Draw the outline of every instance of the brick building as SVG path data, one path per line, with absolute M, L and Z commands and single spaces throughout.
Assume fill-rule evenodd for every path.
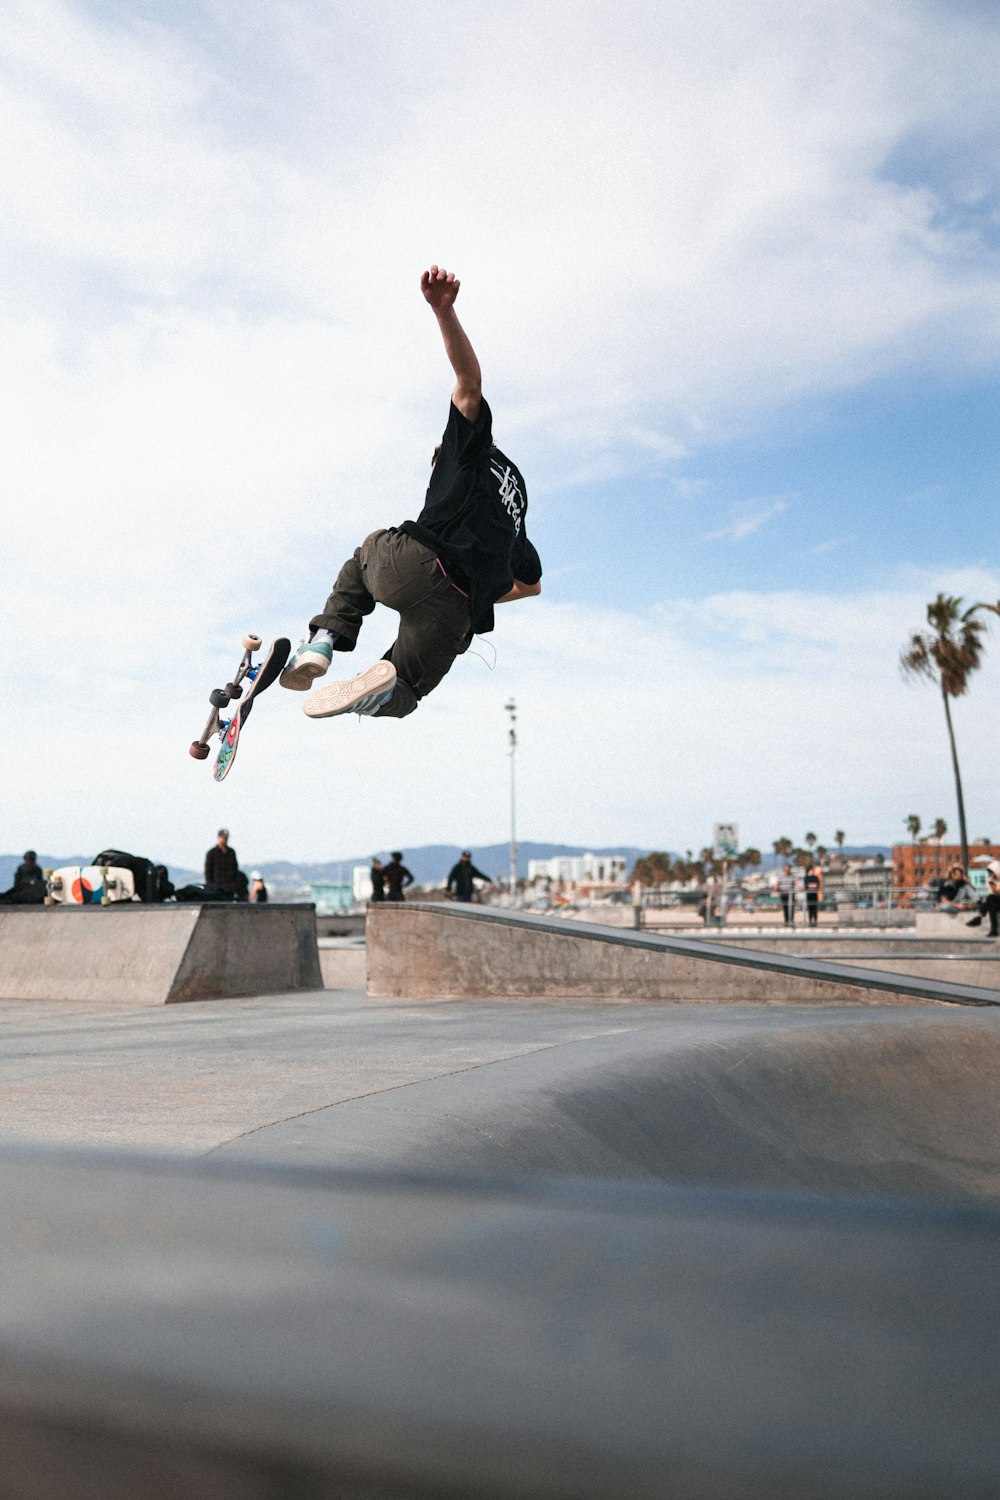
M 961 846 L 956 844 L 939 844 L 935 841 L 893 846 L 893 884 L 897 891 L 905 891 L 926 886 L 929 881 L 944 877 L 952 864 L 960 864 L 962 859 Z M 1000 859 L 1000 845 L 987 843 L 974 843 L 969 846 L 970 861 L 983 857 Z M 978 867 L 971 865 L 971 871 Z

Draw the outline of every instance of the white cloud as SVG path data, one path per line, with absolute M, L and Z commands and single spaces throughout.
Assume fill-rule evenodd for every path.
M 726 540 L 736 542 L 744 540 L 755 533 L 776 517 L 783 514 L 788 508 L 789 500 L 782 498 L 777 498 L 764 503 L 752 501 L 735 506 L 733 519 L 725 525 L 706 534 L 705 540 L 712 541 Z
M 286 699 L 267 708 L 224 797 L 182 752 L 201 722 L 204 696 L 247 625 L 274 634 L 311 612 L 317 587 L 367 531 L 414 511 L 448 390 L 448 370 L 415 282 L 428 259 L 455 263 L 499 424 L 530 475 L 533 499 L 624 476 L 656 477 L 682 456 L 763 421 L 775 406 L 922 361 L 996 365 L 998 305 L 995 252 L 954 203 L 973 191 L 960 163 L 976 156 L 976 191 L 995 205 L 997 161 L 989 142 L 1000 44 L 995 28 L 933 7 L 851 0 L 719 5 L 479 4 L 383 5 L 361 12 L 296 0 L 254 16 L 230 1 L 195 15 L 162 7 L 163 25 L 54 0 L 11 0 L 0 32 L 7 313 L 0 349 L 0 492 L 7 633 L 5 820 L 11 842 L 63 847 L 124 840 L 190 860 L 196 828 L 244 820 L 265 855 L 434 837 L 429 817 L 493 837 L 504 816 L 503 755 L 495 753 L 495 706 L 515 687 L 525 706 L 526 824 L 567 839 L 585 808 L 594 837 L 667 839 L 726 815 L 735 775 L 753 809 L 786 792 L 813 823 L 816 755 L 827 755 L 830 791 L 874 824 L 912 770 L 911 802 L 938 761 L 911 689 L 882 687 L 887 623 L 902 612 L 886 600 L 729 596 L 634 617 L 542 603 L 504 618 L 496 674 L 469 660 L 409 725 L 310 726 Z M 933 183 L 889 170 L 895 154 L 935 139 Z M 720 530 L 736 541 L 779 513 L 780 499 Z M 41 626 L 63 645 L 55 662 L 36 658 Z M 857 683 L 879 682 L 860 712 Z
M 225 822 L 245 859 L 333 857 L 398 843 L 498 841 L 508 828 L 507 697 L 519 704 L 518 799 L 520 834 L 583 843 L 702 847 L 715 819 L 735 818 L 748 844 L 844 827 L 852 841 L 892 840 L 912 808 L 953 823 L 953 793 L 943 717 L 936 692 L 902 680 L 897 653 L 938 589 L 990 600 L 1000 595 L 1000 574 L 969 572 L 853 596 L 747 592 L 664 602 L 658 609 L 632 613 L 537 601 L 503 608 L 492 644 L 497 653 L 495 670 L 469 653 L 410 720 L 306 720 L 299 696 L 274 688 L 257 710 L 234 773 L 221 787 L 185 751 L 207 715 L 207 691 L 234 668 L 240 646 L 215 623 L 225 611 L 204 607 L 211 624 L 185 638 L 143 638 L 141 653 L 101 650 L 104 612 L 90 606 L 72 617 L 84 639 L 24 664 L 20 692 L 29 732 L 12 727 L 0 740 L 10 804 L 6 825 L 10 843 L 62 851 L 134 846 L 177 864 L 196 864 L 210 831 Z M 990 831 L 1000 718 L 995 633 L 986 664 L 955 711 L 969 816 L 978 833 Z M 366 629 L 361 656 L 373 660 L 390 641 L 395 616 L 380 609 Z M 282 622 L 252 617 L 269 636 Z

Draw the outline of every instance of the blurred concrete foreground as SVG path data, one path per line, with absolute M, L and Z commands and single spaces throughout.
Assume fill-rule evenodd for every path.
M 992 945 L 787 950 L 602 930 L 510 913 L 410 905 L 373 912 L 367 946 L 317 947 L 313 921 L 210 908 L 200 914 L 32 912 L 0 927 L 3 1278 L 0 1282 L 1 1499 L 157 1497 L 606 1497 L 985 1497 L 1000 1493 L 997 1276 L 1000 1269 L 1000 1001 Z M 220 998 L 189 998 L 209 984 Z

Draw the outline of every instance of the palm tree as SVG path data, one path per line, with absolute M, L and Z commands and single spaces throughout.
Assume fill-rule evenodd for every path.
M 968 842 L 962 786 L 949 699 L 961 697 L 967 692 L 971 675 L 982 663 L 984 625 L 972 618 L 977 605 L 963 612 L 961 597 L 939 595 L 927 607 L 927 621 L 930 629 L 926 634 L 914 631 L 899 660 L 905 675 L 927 678 L 941 689 L 956 787 L 963 866 L 968 867 Z
M 910 814 L 905 821 L 905 822 L 911 838 L 911 844 L 915 843 L 921 828 L 921 820 L 919 816 L 915 814 Z
M 637 858 L 632 873 L 630 883 L 638 882 L 641 884 L 655 886 L 666 883 L 670 879 L 671 864 L 670 855 L 661 851 L 651 851 L 648 855 Z
M 835 841 L 838 847 L 838 851 L 842 850 L 846 835 L 843 830 L 836 830 L 834 835 Z

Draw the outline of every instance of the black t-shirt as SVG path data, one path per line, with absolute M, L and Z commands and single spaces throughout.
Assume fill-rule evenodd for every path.
M 530 585 L 541 581 L 541 562 L 525 531 L 526 487 L 518 469 L 492 442 L 492 413 L 484 398 L 476 423 L 470 423 L 453 403 L 422 510 L 416 522 L 405 521 L 400 529 L 430 547 L 440 558 L 451 579 L 470 595 L 470 611 L 474 632 L 483 633 L 493 629 L 493 603 L 510 591 L 515 578 Z
M 401 862 L 391 861 L 383 867 L 382 873 L 383 879 L 383 886 L 389 888 L 390 893 L 401 893 L 405 885 L 413 884 L 413 878 L 411 872 Z

